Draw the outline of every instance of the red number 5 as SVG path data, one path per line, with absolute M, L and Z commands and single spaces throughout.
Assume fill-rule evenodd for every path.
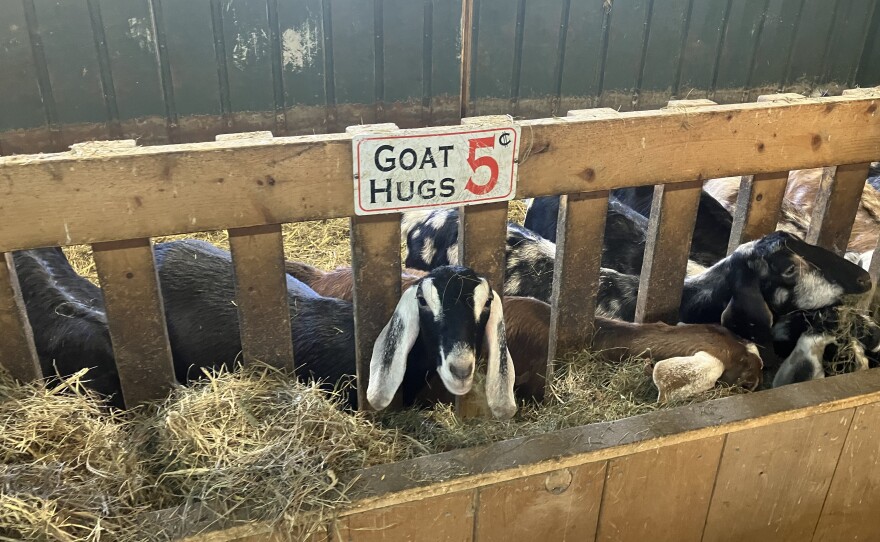
M 499 167 L 497 161 L 491 156 L 476 157 L 476 150 L 482 148 L 495 148 L 495 136 L 488 137 L 469 139 L 469 155 L 467 161 L 475 173 L 479 167 L 488 167 L 490 171 L 490 178 L 486 184 L 478 184 L 474 182 L 473 177 L 469 178 L 467 183 L 465 189 L 477 195 L 483 195 L 489 193 L 497 184 L 499 173 Z

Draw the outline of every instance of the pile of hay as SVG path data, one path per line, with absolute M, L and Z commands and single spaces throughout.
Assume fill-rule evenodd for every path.
M 190 388 L 178 389 L 164 404 L 123 414 L 109 410 L 82 388 L 82 373 L 50 388 L 40 383 L 20 385 L 3 376 L 0 383 L 0 540 L 99 541 L 167 540 L 193 530 L 197 531 L 244 521 L 292 522 L 305 534 L 314 530 L 339 506 L 347 503 L 346 494 L 354 471 L 374 464 L 392 462 L 425 452 L 422 446 L 397 432 L 379 428 L 362 415 L 342 412 L 337 397 L 310 385 L 304 385 L 266 368 L 250 368 L 231 373 L 215 373 Z

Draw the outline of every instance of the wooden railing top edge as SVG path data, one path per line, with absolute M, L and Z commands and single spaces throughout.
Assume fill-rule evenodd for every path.
M 354 215 L 350 134 L 336 134 L 144 147 L 81 145 L 66 153 L 0 157 L 0 252 L 45 246 L 68 245 L 349 216 Z M 523 121 L 517 198 L 664 183 L 872 161 L 880 158 L 880 116 L 876 115 L 880 93 L 875 89 L 844 96 L 629 112 L 602 118 L 581 116 Z

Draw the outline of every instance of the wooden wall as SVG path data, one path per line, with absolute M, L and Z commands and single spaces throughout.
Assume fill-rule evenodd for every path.
M 468 27 L 470 69 L 466 70 L 467 115 L 510 114 L 527 118 L 545 117 L 587 107 L 610 107 L 621 110 L 658 108 L 673 98 L 708 98 L 720 103 L 751 101 L 760 94 L 788 91 L 810 94 L 880 84 L 880 11 L 875 0 L 740 0 L 353 0 L 12 0 L 0 3 L 0 154 L 58 151 L 77 141 L 128 138 L 147 144 L 206 141 L 221 133 L 271 129 L 275 136 L 342 131 L 348 125 L 393 121 L 401 127 L 458 124 L 461 114 L 462 12 L 472 13 Z

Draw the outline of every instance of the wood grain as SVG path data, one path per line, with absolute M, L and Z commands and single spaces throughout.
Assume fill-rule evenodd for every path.
M 98 277 L 102 288 L 112 343 L 124 400 L 127 407 L 166 397 L 175 379 L 162 299 L 150 239 L 143 238 L 117 242 L 95 243 L 92 248 Z
M 840 255 L 845 253 L 868 174 L 869 162 L 824 168 L 809 227 L 805 239 L 809 243 L 821 246 Z
M 0 262 L 0 328 L 3 332 L 0 342 L 0 364 L 12 377 L 24 382 L 34 380 L 42 377 L 41 369 L 32 334 L 14 265 L 12 253 L 3 253 L 3 258 Z
M 678 542 L 701 541 L 702 535 L 714 483 L 724 443 L 724 436 L 717 436 L 628 455 L 611 460 L 605 486 L 598 528 L 597 541 L 638 542 L 644 540 Z
M 285 277 L 283 240 L 280 225 L 267 225 L 229 230 L 229 243 L 233 261 L 236 290 L 236 303 L 239 320 L 243 359 L 245 363 L 257 361 L 293 372 L 294 360 L 287 286 Z
M 401 267 L 400 248 L 400 213 L 368 216 L 354 216 L 350 220 L 352 259 L 355 344 L 358 397 L 358 406 L 362 411 L 371 409 L 366 395 L 369 382 L 370 364 L 374 343 L 394 312 L 401 295 L 400 271 Z M 391 406 L 400 405 L 399 392 Z
M 641 272 L 634 320 L 639 323 L 661 321 L 672 324 L 679 321 L 679 311 L 686 270 L 702 186 L 701 180 L 671 185 L 657 185 L 654 189 L 654 194 L 646 239 L 645 255 Z
M 743 176 L 740 183 L 727 253 L 732 253 L 740 244 L 760 238 L 776 230 L 789 175 L 788 171 L 761 174 L 750 176 Z
M 349 516 L 338 521 L 331 528 L 331 539 L 335 542 L 396 542 L 400 541 L 417 542 L 465 542 L 473 540 L 474 522 L 474 491 L 464 491 L 405 503 L 392 507 L 378 509 Z
M 0 159 L 0 251 L 96 242 L 354 215 L 351 174 L 351 135 L 334 134 L 257 140 L 236 140 L 75 153 L 7 156 Z M 853 97 L 807 98 L 796 103 L 772 102 L 630 112 L 606 119 L 541 119 L 523 122 L 517 198 L 673 182 L 865 162 L 876 159 L 876 146 L 880 136 L 880 116 L 876 116 L 878 94 L 866 94 Z M 33 227 L 35 217 L 40 217 L 39 227 Z
M 846 540 L 861 541 L 880 540 L 880 521 L 877 514 L 880 508 L 880 470 L 876 467 L 880 461 L 880 403 L 857 408 L 829 489 L 827 497 L 813 538 L 814 542 L 829 542 Z
M 853 415 L 852 408 L 759 428 L 728 434 L 712 498 L 703 538 L 705 542 L 736 540 L 786 541 L 807 540 L 811 537 L 827 494 Z
M 528 476 L 508 482 L 483 487 L 479 491 L 477 513 L 476 540 L 483 542 L 523 540 L 573 540 L 588 542 L 595 540 L 595 536 L 606 470 L 606 462 L 602 461 L 533 476 Z

